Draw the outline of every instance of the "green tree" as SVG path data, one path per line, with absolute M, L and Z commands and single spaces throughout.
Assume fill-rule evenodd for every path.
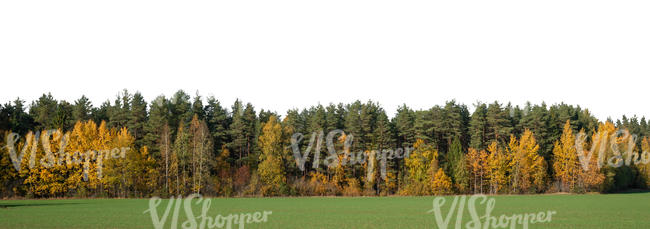
M 93 109 L 91 101 L 87 98 L 87 97 L 83 96 L 74 102 L 73 108 L 72 119 L 72 120 L 77 121 L 86 121 L 90 119 L 91 119 L 91 113 Z
M 57 108 L 58 102 L 52 97 L 51 93 L 46 94 L 48 95 L 44 94 L 36 101 L 32 102 L 29 110 L 29 114 L 33 119 L 35 123 L 35 129 L 39 130 L 44 129 L 52 129 L 56 127 L 53 114 L 57 114 Z
M 470 130 L 471 140 L 470 147 L 477 149 L 485 149 L 487 145 L 488 140 L 487 136 L 488 132 L 487 111 L 487 105 L 482 103 L 475 104 L 476 108 L 471 117 L 470 122 Z
M 108 111 L 109 118 L 108 123 L 109 128 L 119 128 L 126 127 L 129 121 L 130 117 L 130 108 L 131 104 L 132 96 L 128 91 L 129 90 L 124 89 L 123 91 L 118 94 L 113 104 Z
M 23 136 L 29 131 L 34 128 L 34 120 L 32 116 L 25 111 L 24 102 L 18 98 L 12 104 L 7 102 L 4 106 L 0 106 L 0 130 L 5 130 L 15 132 L 22 136 Z
M 128 128 L 132 135 L 135 139 L 135 147 L 139 149 L 144 145 L 145 141 L 145 134 L 146 136 L 145 127 L 148 119 L 147 112 L 147 103 L 139 92 L 136 92 L 133 96 L 131 100 L 129 119 L 127 123 Z M 147 154 L 149 153 L 147 150 Z
M 448 156 L 449 165 L 447 174 L 451 174 L 452 179 L 456 185 L 457 190 L 462 193 L 468 191 L 469 185 L 469 174 L 466 168 L 466 161 L 462 146 L 459 138 L 456 138 L 452 144 L 449 151 Z
M 229 140 L 228 128 L 231 122 L 231 120 L 226 109 L 222 107 L 219 101 L 212 96 L 208 97 L 206 109 L 206 119 L 208 127 L 211 133 L 212 133 L 214 148 L 216 150 L 214 156 L 219 155 L 223 148 Z
M 510 135 L 511 135 L 513 128 L 510 121 L 509 116 L 509 111 L 502 109 L 500 104 L 496 101 L 489 105 L 487 109 L 486 116 L 487 125 L 486 138 L 490 141 L 496 141 L 500 143 L 504 143 L 508 141 Z
M 415 116 L 415 112 L 409 108 L 404 104 L 397 109 L 397 113 L 393 119 L 393 122 L 396 128 L 398 145 L 400 147 L 411 147 L 415 140 L 415 132 L 414 128 Z

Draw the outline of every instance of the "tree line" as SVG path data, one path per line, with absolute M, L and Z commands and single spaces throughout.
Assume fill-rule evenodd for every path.
M 210 196 L 299 196 L 326 195 L 365 196 L 382 195 L 430 195 L 475 193 L 508 194 L 558 192 L 613 192 L 631 189 L 647 189 L 650 184 L 650 163 L 627 163 L 617 167 L 598 166 L 601 162 L 621 153 L 609 145 L 619 145 L 634 154 L 637 160 L 643 161 L 643 152 L 649 151 L 650 128 L 646 119 L 636 117 L 599 121 L 587 109 L 562 103 L 552 105 L 528 103 L 522 107 L 497 102 L 472 104 L 475 108 L 471 113 L 466 105 L 451 101 L 424 110 L 414 110 L 403 104 L 390 119 L 384 109 L 375 101 L 319 105 L 303 109 L 290 109 L 283 117 L 272 111 L 262 109 L 257 111 L 252 104 L 236 100 L 229 108 L 213 97 L 192 96 L 181 90 L 169 97 L 161 96 L 147 103 L 139 92 L 133 94 L 123 89 L 112 102 L 108 100 L 96 108 L 84 95 L 73 103 L 55 99 L 49 92 L 28 105 L 20 99 L 0 105 L 0 134 L 5 137 L 0 143 L 0 196 L 5 197 L 136 197 L 184 195 L 198 193 Z M 347 137 L 353 136 L 348 151 L 366 153 L 366 161 L 348 165 L 312 166 L 313 158 L 306 159 L 305 170 L 299 169 L 290 146 L 292 135 L 300 133 L 309 140 L 314 133 L 342 130 L 346 133 L 336 138 L 336 147 L 341 148 Z M 377 159 L 371 151 L 397 148 L 413 148 L 407 157 L 388 160 L 384 176 L 377 170 L 368 173 L 368 166 L 377 165 Z M 75 158 L 75 152 L 96 152 L 93 162 L 70 163 L 62 158 Z M 124 158 L 101 156 L 101 152 L 128 147 Z M 591 148 L 605 146 L 603 153 L 582 160 L 578 155 L 586 155 Z M 326 147 L 311 147 L 305 142 L 299 146 L 300 151 L 319 150 L 327 156 Z M 17 171 L 10 150 L 23 157 Z M 11 133 L 20 135 L 15 145 L 8 146 Z M 584 136 L 580 146 L 576 148 L 576 137 Z M 617 134 L 618 130 L 628 130 L 630 135 Z M 51 129 L 58 130 L 51 135 L 44 135 Z M 55 162 L 52 166 L 43 166 L 49 160 Z M 338 159 L 345 159 L 349 155 L 341 154 Z M 59 145 L 62 139 L 66 139 L 66 145 Z M 85 181 L 84 170 L 90 174 Z

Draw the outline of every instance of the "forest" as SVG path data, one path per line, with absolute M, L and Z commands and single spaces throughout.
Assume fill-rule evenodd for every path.
M 595 192 L 606 193 L 646 189 L 650 186 L 650 128 L 645 117 L 621 117 L 616 120 L 598 120 L 586 108 L 562 103 L 553 105 L 527 103 L 522 107 L 496 101 L 487 103 L 478 102 L 469 106 L 454 101 L 417 111 L 404 104 L 393 114 L 387 114 L 378 101 L 357 101 L 346 104 L 319 104 L 303 109 L 292 109 L 281 115 L 271 110 L 257 110 L 253 104 L 238 100 L 231 105 L 222 104 L 214 97 L 191 96 L 180 89 L 169 98 L 162 95 L 147 103 L 140 92 L 131 93 L 125 89 L 99 106 L 94 106 L 85 95 L 72 102 L 55 99 L 49 92 L 31 103 L 18 99 L 0 105 L 0 198 L 116 197 L 120 198 L 167 197 L 197 193 L 208 196 L 240 197 L 251 196 L 354 196 L 488 194 L 582 193 Z M 312 166 L 313 158 L 305 159 L 304 169 L 299 168 L 291 146 L 291 139 L 297 132 L 305 136 L 299 152 L 319 150 L 327 156 L 327 148 L 307 145 L 313 134 L 341 129 L 345 134 L 336 137 L 335 147 L 340 150 L 350 135 L 353 139 L 345 151 L 367 153 L 367 160 L 356 163 Z M 366 167 L 377 164 L 377 158 L 371 155 L 373 149 L 413 148 L 408 156 L 387 161 L 385 174 Z M 93 155 L 83 160 L 79 155 Z M 338 159 L 349 157 L 343 152 Z

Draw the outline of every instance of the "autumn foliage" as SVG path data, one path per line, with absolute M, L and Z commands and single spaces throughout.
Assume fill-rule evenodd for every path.
M 30 105 L 28 111 L 20 100 L 0 106 L 0 133 L 4 140 L 0 142 L 0 196 L 39 198 L 64 197 L 166 197 L 196 193 L 211 196 L 340 196 L 487 194 L 526 194 L 552 192 L 614 192 L 632 188 L 647 189 L 650 185 L 650 128 L 646 120 L 637 118 L 600 122 L 586 110 L 565 104 L 548 106 L 527 104 L 525 108 L 497 103 L 475 103 L 476 108 L 471 114 L 466 106 L 453 101 L 425 110 L 413 110 L 403 104 L 391 118 L 377 102 L 319 105 L 304 110 L 292 109 L 281 116 L 274 112 L 255 109 L 252 104 L 238 100 L 230 107 L 225 107 L 213 97 L 192 97 L 180 90 L 170 98 L 160 96 L 147 105 L 140 93 L 132 94 L 124 91 L 113 101 L 94 108 L 84 96 L 73 104 L 45 95 Z M 307 152 L 304 165 L 298 166 L 291 140 L 296 133 L 304 138 L 296 149 L 302 153 Z M 323 136 L 331 130 L 341 131 L 332 141 L 336 155 L 330 155 Z M 392 151 L 402 157 L 391 156 L 387 159 L 379 155 Z M 325 165 L 325 160 L 341 162 Z

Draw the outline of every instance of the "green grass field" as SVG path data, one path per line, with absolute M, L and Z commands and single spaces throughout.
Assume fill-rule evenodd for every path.
M 232 213 L 247 213 L 259 211 L 273 211 L 266 223 L 245 224 L 246 228 L 435 228 L 434 215 L 426 212 L 432 208 L 433 197 L 361 197 L 355 198 L 333 197 L 307 197 L 303 198 L 214 198 L 208 216 L 225 215 Z M 631 193 L 627 194 L 591 195 L 542 195 L 520 196 L 494 196 L 496 203 L 493 215 L 525 213 L 533 213 L 543 211 L 557 211 L 550 223 L 532 224 L 529 228 L 650 228 L 650 193 Z M 149 199 L 63 199 L 59 200 L 0 200 L 0 228 L 154 228 L 149 213 L 143 213 L 148 207 Z M 447 203 L 442 213 L 447 214 L 453 197 L 447 197 Z M 162 215 L 166 200 L 158 208 L 158 215 Z M 183 222 L 186 218 L 181 207 L 179 222 Z M 194 206 L 195 214 L 199 214 L 201 206 Z M 463 219 L 468 222 L 470 218 L 466 212 Z M 168 219 L 165 228 L 169 228 L 171 219 Z M 484 205 L 480 205 L 480 212 L 484 211 Z M 450 227 L 455 223 L 453 218 Z

